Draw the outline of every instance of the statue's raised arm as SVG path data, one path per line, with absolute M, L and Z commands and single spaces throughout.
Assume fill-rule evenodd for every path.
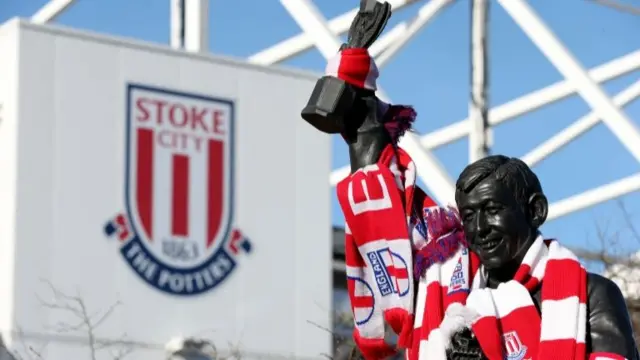
M 349 153 L 352 172 L 367 165 L 376 164 L 383 150 L 389 145 L 397 143 L 400 137 L 411 125 L 415 118 L 415 111 L 409 107 L 386 104 L 376 96 L 376 83 L 379 73 L 376 65 L 368 50 L 383 30 L 391 14 L 391 6 L 387 3 L 381 3 L 374 0 L 362 0 L 359 11 L 351 25 L 346 43 L 342 45 L 335 57 L 329 60 L 326 69 L 326 75 L 318 80 L 307 105 L 302 111 L 302 117 L 319 130 L 331 134 L 341 134 L 349 146 Z
M 412 125 L 416 117 L 415 111 L 409 106 L 387 104 L 376 96 L 376 80 L 380 73 L 368 51 L 369 46 L 378 38 L 391 14 L 390 4 L 371 0 L 363 0 L 350 29 L 347 42 L 341 46 L 335 57 L 328 61 L 325 75 L 317 83 L 301 116 L 321 132 L 341 135 L 348 145 L 352 173 L 336 185 L 336 193 L 346 221 L 345 258 L 348 290 L 354 317 L 354 339 L 365 360 L 384 359 L 402 349 L 418 346 L 413 342 L 415 285 L 414 280 L 414 252 L 427 242 L 426 227 L 421 220 L 423 211 L 436 205 L 432 200 L 416 187 L 416 168 L 409 155 L 399 147 L 399 139 Z M 416 255 L 415 261 L 420 264 L 429 263 L 429 259 L 422 259 Z M 395 339 L 388 336 L 390 332 L 396 334 Z

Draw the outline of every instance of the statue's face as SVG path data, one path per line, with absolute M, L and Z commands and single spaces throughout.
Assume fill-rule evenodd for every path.
M 525 252 L 533 232 L 530 222 L 525 213 L 526 204 L 519 204 L 514 195 L 509 188 L 490 176 L 481 182 L 467 194 L 460 192 L 456 192 L 456 202 L 462 218 L 467 242 L 469 243 L 470 249 L 478 255 L 483 265 L 488 269 L 498 269 L 514 261 Z

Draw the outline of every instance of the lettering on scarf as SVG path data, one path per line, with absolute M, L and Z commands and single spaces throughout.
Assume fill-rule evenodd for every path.
M 448 290 L 448 294 L 456 293 L 456 292 L 468 290 L 466 284 L 467 284 L 464 270 L 463 269 L 462 256 L 458 261 L 456 265 L 450 281 L 449 289 Z
M 382 296 L 386 296 L 394 293 L 395 291 L 390 275 L 387 269 L 387 266 L 384 260 L 384 257 L 390 257 L 389 249 L 387 248 L 373 251 L 367 253 L 367 257 L 371 265 L 371 268 L 373 271 L 375 281 Z

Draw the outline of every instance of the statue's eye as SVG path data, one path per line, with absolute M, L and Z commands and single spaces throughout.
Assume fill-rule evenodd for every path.
M 463 220 L 464 221 L 472 221 L 474 214 L 472 211 L 467 211 L 462 214 Z
M 500 211 L 501 209 L 498 207 L 494 206 L 490 206 L 490 207 L 485 208 L 485 211 L 490 215 L 497 215 Z

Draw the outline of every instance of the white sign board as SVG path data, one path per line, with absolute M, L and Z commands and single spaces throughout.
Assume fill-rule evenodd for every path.
M 104 312 L 111 312 L 93 332 L 97 342 L 112 342 L 98 353 L 99 359 L 114 359 L 110 354 L 133 342 L 128 360 L 160 358 L 164 344 L 177 335 L 209 338 L 222 351 L 231 347 L 244 352 L 244 358 L 320 358 L 331 351 L 331 336 L 322 327 L 331 328 L 331 295 L 330 158 L 330 139 L 301 120 L 299 113 L 315 83 L 316 75 L 298 71 L 258 67 L 234 60 L 187 54 L 165 48 L 14 20 L 0 27 L 0 277 L 0 331 L 12 348 L 26 342 L 37 348 L 47 342 L 44 360 L 89 359 L 87 325 L 74 328 L 82 319 L 82 307 L 96 322 Z

